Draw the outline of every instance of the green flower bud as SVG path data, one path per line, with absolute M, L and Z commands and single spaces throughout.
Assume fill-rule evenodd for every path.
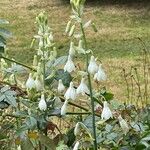
M 74 33 L 75 31 L 75 26 L 74 24 L 71 28 L 70 32 L 69 33 L 70 38 Z
M 71 25 L 71 21 L 68 21 L 66 28 L 65 33 L 68 33 L 70 31 Z

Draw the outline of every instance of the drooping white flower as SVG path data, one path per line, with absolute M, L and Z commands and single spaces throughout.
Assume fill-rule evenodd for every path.
M 68 59 L 64 67 L 64 71 L 66 71 L 70 73 L 70 72 L 75 71 L 75 66 L 70 55 L 69 54 Z
M 83 47 L 83 42 L 84 41 L 80 40 L 78 45 L 77 50 L 79 54 L 85 54 L 85 49 Z
M 61 93 L 65 90 L 65 86 L 63 84 L 62 80 L 60 79 L 58 83 L 58 88 L 57 89 L 59 93 Z
M 41 97 L 40 101 L 38 106 L 41 111 L 44 110 L 44 112 L 47 108 L 47 104 L 46 103 L 44 94 L 42 94 Z
M 108 108 L 108 104 L 107 101 L 104 101 L 103 106 L 103 108 L 101 116 L 102 119 L 107 120 L 111 118 L 113 118 L 112 112 L 111 111 L 109 107 Z
M 75 51 L 74 44 L 72 41 L 70 44 L 69 54 L 72 58 L 75 54 Z
M 78 122 L 75 127 L 74 130 L 74 135 L 77 136 L 79 134 L 80 130 L 80 123 Z
M 94 57 L 95 56 L 91 56 L 91 57 L 88 67 L 88 72 L 91 74 L 95 74 L 97 72 L 98 68 L 97 63 L 96 65 L 96 61 Z
M 102 67 L 102 64 L 100 64 L 98 70 L 98 71 L 99 72 L 95 73 L 94 78 L 94 80 L 101 81 L 103 81 L 107 79 L 107 77 Z
M 65 100 L 65 101 L 62 107 L 61 108 L 61 116 L 65 116 L 66 114 L 68 102 L 68 100 Z
M 83 78 L 82 77 L 81 82 L 77 89 L 77 94 L 80 94 L 85 95 L 85 93 L 89 94 L 90 93 L 88 88 L 85 82 L 85 78 Z
M 35 88 L 35 82 L 33 78 L 31 73 L 30 73 L 28 78 L 26 82 L 26 88 L 31 89 Z
M 128 133 L 129 129 L 129 127 L 127 123 L 122 117 L 120 114 L 118 118 L 119 122 L 119 123 L 125 135 Z
M 35 86 L 37 91 L 42 91 L 44 88 L 44 86 L 39 76 L 37 74 L 35 82 Z
M 78 150 L 80 145 L 79 141 L 77 141 L 73 148 L 73 150 Z
M 76 89 L 74 87 L 73 82 L 70 82 L 70 85 L 66 92 L 64 96 L 66 100 L 71 99 L 71 100 L 75 100 L 76 98 Z

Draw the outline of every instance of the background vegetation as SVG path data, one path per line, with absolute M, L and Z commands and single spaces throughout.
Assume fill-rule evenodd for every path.
M 139 57 L 141 53 L 142 46 L 137 37 L 140 37 L 146 44 L 149 50 L 150 46 L 150 1 L 110 1 L 105 1 L 95 0 L 93 1 L 87 1 L 85 15 L 87 18 L 92 18 L 96 22 L 98 29 L 98 33 L 91 32 L 91 30 L 88 31 L 89 37 L 88 41 L 89 47 L 93 48 L 96 53 L 101 58 L 105 65 L 109 78 L 107 84 L 112 92 L 116 95 L 116 98 L 123 100 L 124 98 L 122 95 L 125 88 L 124 84 L 121 79 L 122 72 L 121 74 L 122 67 L 127 69 L 131 66 L 141 62 L 140 61 Z M 32 38 L 35 33 L 34 19 L 38 13 L 42 11 L 46 11 L 48 15 L 50 24 L 54 30 L 54 34 L 57 45 L 58 50 L 59 54 L 68 51 L 68 43 L 69 39 L 64 35 L 64 30 L 69 16 L 70 8 L 69 1 L 61 0 L 10 0 L 0 0 L 0 18 L 3 18 L 9 21 L 10 23 L 7 28 L 13 33 L 13 37 L 8 41 L 8 50 L 10 57 L 15 58 L 19 61 L 29 64 L 31 63 L 33 56 L 35 52 L 30 46 Z

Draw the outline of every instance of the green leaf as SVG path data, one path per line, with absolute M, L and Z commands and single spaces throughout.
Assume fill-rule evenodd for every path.
M 62 65 L 66 63 L 68 57 L 66 56 L 62 56 L 58 58 L 57 58 L 54 63 L 53 65 L 55 66 Z
M 29 139 L 28 137 L 27 139 L 23 140 L 23 142 L 21 144 L 21 150 L 33 150 L 34 148 L 33 144 L 32 143 Z
M 1 35 L 6 38 L 8 38 L 12 36 L 12 33 L 7 30 L 3 28 L 0 28 L 0 35 Z
M 53 140 L 46 136 L 42 134 L 39 134 L 39 140 L 43 146 L 44 144 L 45 148 L 46 146 L 48 150 L 56 150 L 56 146 L 53 141 Z
M 9 24 L 9 22 L 7 20 L 1 19 L 0 20 L 0 24 Z
M 68 87 L 69 87 L 70 82 L 72 81 L 72 77 L 71 76 L 68 72 L 64 72 L 64 70 L 62 69 L 60 69 L 56 71 L 55 79 L 58 81 L 60 79 L 61 79 L 64 85 Z

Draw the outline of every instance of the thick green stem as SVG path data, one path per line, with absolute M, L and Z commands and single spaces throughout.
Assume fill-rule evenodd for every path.
M 0 58 L 2 58 L 11 62 L 13 62 L 24 67 L 29 69 L 33 71 L 35 71 L 37 70 L 29 66 L 15 60 L 2 56 L 0 56 Z
M 95 117 L 94 105 L 94 101 L 92 89 L 92 86 L 90 74 L 88 71 L 88 69 L 89 59 L 88 54 L 86 54 L 86 70 L 88 74 L 88 80 L 90 92 L 91 105 L 92 109 L 92 122 L 93 130 L 94 144 L 93 142 L 94 146 L 94 150 L 97 150 L 97 143 L 96 132 Z M 88 50 L 86 38 L 83 26 L 83 25 L 82 21 L 80 24 L 81 32 L 82 32 L 84 45 L 86 50 Z

